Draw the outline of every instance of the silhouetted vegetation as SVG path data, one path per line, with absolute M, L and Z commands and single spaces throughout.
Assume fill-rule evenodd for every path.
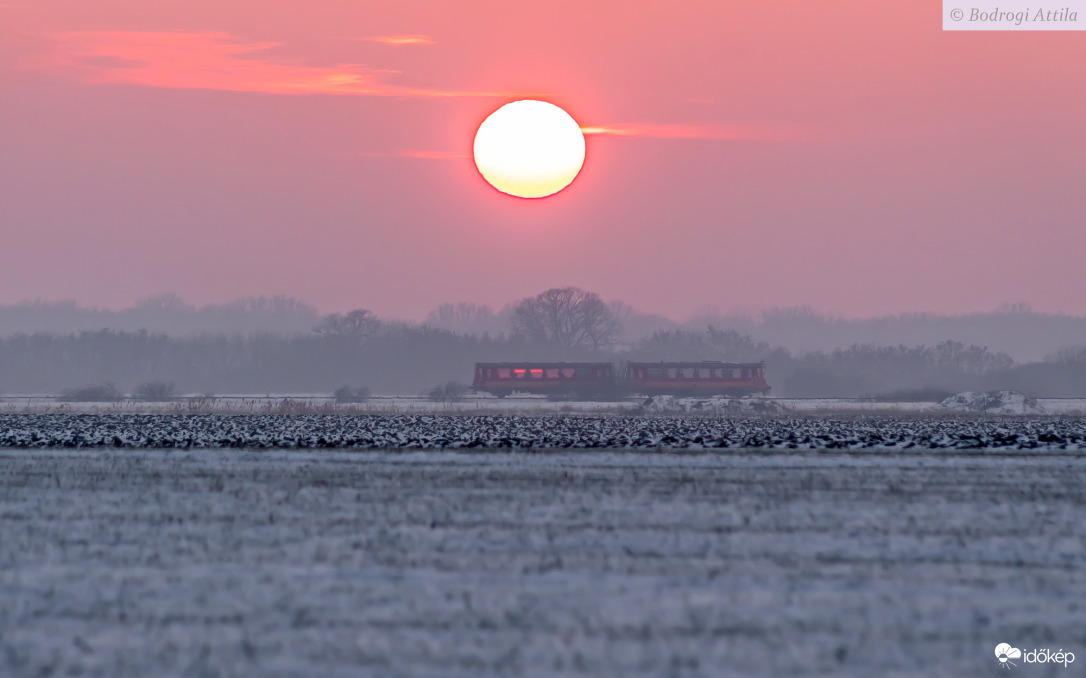
M 949 391 L 931 388 L 918 388 L 920 389 L 901 390 L 880 394 L 876 394 L 873 399 L 880 402 L 939 402 L 956 394 Z
M 88 385 L 70 389 L 64 391 L 58 399 L 64 402 L 115 402 L 122 399 L 123 395 L 113 383 L 107 383 L 106 384 Z
M 508 333 L 512 308 L 508 307 L 496 313 L 488 306 L 462 302 L 442 304 L 428 314 L 423 323 L 431 327 L 446 330 L 460 334 L 501 335 Z
M 1044 361 L 1017 364 L 1006 354 L 956 340 L 914 345 L 861 343 L 825 351 L 795 351 L 731 328 L 710 324 L 697 328 L 665 328 L 624 344 L 618 344 L 619 316 L 650 327 L 652 323 L 621 304 L 604 304 L 596 295 L 574 288 L 558 288 L 525 300 L 499 315 L 472 305 L 448 305 L 436 315 L 443 323 L 467 325 L 473 320 L 492 322 L 500 315 L 508 325 L 505 332 L 462 333 L 426 326 L 382 321 L 364 308 L 315 320 L 307 332 L 213 333 L 179 336 L 143 331 L 105 330 L 65 334 L 41 333 L 0 336 L 0 387 L 7 393 L 63 393 L 66 398 L 107 402 L 122 397 L 116 384 L 133 388 L 136 399 L 169 399 L 179 392 L 254 393 L 332 393 L 339 402 L 359 402 L 369 395 L 369 388 L 340 385 L 365 384 L 379 394 L 426 393 L 443 400 L 457 395 L 434 389 L 470 381 L 474 363 L 523 360 L 614 361 L 622 374 L 621 361 L 694 360 L 765 361 L 773 395 L 797 397 L 876 397 L 882 399 L 931 399 L 963 391 L 1017 390 L 1035 397 L 1086 397 L 1086 347 L 1079 345 L 1051 353 Z M 800 313 L 789 322 L 817 325 L 817 320 Z M 281 310 L 305 314 L 305 310 L 284 299 Z M 68 390 L 72 383 L 100 385 Z M 177 304 L 162 299 L 160 311 Z M 204 309 L 182 313 L 212 313 Z M 251 313 L 263 307 L 254 302 Z
M 308 333 L 321 318 L 316 308 L 297 299 L 281 296 L 243 298 L 228 303 L 196 307 L 172 293 L 140 299 L 133 307 L 118 311 L 85 307 L 72 302 L 34 302 L 0 306 L 0 335 L 47 333 L 66 334 L 108 328 L 117 331 L 132 332 L 142 330 L 174 336 L 192 336 L 209 333 L 244 334 L 267 332 L 286 334 Z
M 176 386 L 171 382 L 164 382 L 157 381 L 153 382 L 146 382 L 140 385 L 133 393 L 133 398 L 158 402 L 171 400 L 175 398 L 177 394 Z
M 454 381 L 434 387 L 428 391 L 428 397 L 432 400 L 439 402 L 452 402 L 461 400 L 470 390 L 468 386 Z
M 513 306 L 512 326 L 513 334 L 535 345 L 558 351 L 564 355 L 579 351 L 596 351 L 613 346 L 621 330 L 621 324 L 615 319 L 610 308 L 595 294 L 573 287 L 550 289 L 534 297 L 525 299 Z
M 371 394 L 369 388 L 365 387 L 351 387 L 346 385 L 336 389 L 333 395 L 337 403 L 359 403 L 367 401 Z
M 317 335 L 327 339 L 332 339 L 357 344 L 361 344 L 375 336 L 381 327 L 381 322 L 370 311 L 363 309 L 356 309 L 344 315 L 336 314 L 329 315 L 320 322 L 314 330 Z

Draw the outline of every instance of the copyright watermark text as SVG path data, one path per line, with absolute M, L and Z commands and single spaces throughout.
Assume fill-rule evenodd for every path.
M 1054 30 L 1062 31 L 1073 30 L 1086 30 L 1086 0 L 943 0 L 943 29 L 968 31 L 987 30 L 1019 31 Z

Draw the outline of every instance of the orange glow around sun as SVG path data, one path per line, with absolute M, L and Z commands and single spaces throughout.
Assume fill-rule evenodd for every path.
M 526 198 L 540 198 L 559 192 L 571 183 L 581 170 L 585 157 L 585 140 L 577 122 L 561 108 L 546 102 L 535 100 L 520 100 L 504 105 L 493 113 L 480 125 L 474 141 L 474 155 L 477 168 L 486 180 L 498 190 L 514 196 Z

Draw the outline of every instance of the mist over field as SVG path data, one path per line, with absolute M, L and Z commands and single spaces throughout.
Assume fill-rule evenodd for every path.
M 806 308 L 774 309 L 748 316 L 705 313 L 681 321 L 644 313 L 621 301 L 604 302 L 595 294 L 574 288 L 557 288 L 497 309 L 472 303 L 442 304 L 419 322 L 381 318 L 365 310 L 323 315 L 313 305 L 285 296 L 248 298 L 225 304 L 197 307 L 174 295 L 151 297 L 121 311 L 90 308 L 71 302 L 0 305 L 0 394 L 57 394 L 85 385 L 112 384 L 117 393 L 129 393 L 148 383 L 171 384 L 177 393 L 330 393 L 343 385 L 388 394 L 415 394 L 448 382 L 471 383 L 473 362 L 531 360 L 692 360 L 765 361 L 773 395 L 795 397 L 855 397 L 934 398 L 966 390 L 1017 390 L 1035 397 L 1086 397 L 1086 318 L 1033 312 L 1025 305 L 1007 306 L 991 312 L 956 316 L 918 314 L 859 319 L 834 318 Z M 560 311 L 569 317 L 568 327 L 589 327 L 578 335 L 542 325 L 526 313 L 548 293 L 573 293 Z

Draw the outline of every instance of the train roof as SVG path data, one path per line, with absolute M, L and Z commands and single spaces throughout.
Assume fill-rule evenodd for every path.
M 759 367 L 764 365 L 764 361 L 754 362 L 741 362 L 705 361 L 679 361 L 637 362 L 631 361 L 626 363 L 627 366 L 642 367 L 686 368 L 709 367 Z
M 475 363 L 476 367 L 501 368 L 580 368 L 590 367 L 594 368 L 605 367 L 613 367 L 612 362 L 556 362 L 534 361 L 521 361 L 519 362 L 479 362 Z

